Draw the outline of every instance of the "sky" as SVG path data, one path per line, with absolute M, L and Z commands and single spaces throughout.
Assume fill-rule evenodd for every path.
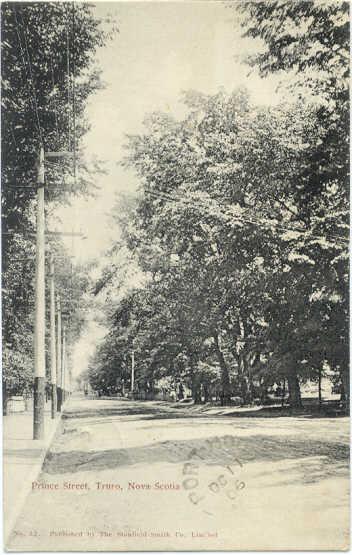
M 216 93 L 222 88 L 229 92 L 233 91 L 236 87 L 246 85 L 255 103 L 268 104 L 276 103 L 279 97 L 275 92 L 276 84 L 274 80 L 261 80 L 256 75 L 248 76 L 248 67 L 236 61 L 235 57 L 249 50 L 252 41 L 241 39 L 234 22 L 236 12 L 221 2 L 147 2 L 97 2 L 94 10 L 97 17 L 115 16 L 120 33 L 97 53 L 96 65 L 102 72 L 101 78 L 106 87 L 91 97 L 86 114 L 91 128 L 84 141 L 87 159 L 95 157 L 103 161 L 108 174 L 97 177 L 98 193 L 96 198 L 74 200 L 71 208 L 65 207 L 58 212 L 64 229 L 68 231 L 82 231 L 87 238 L 83 240 L 74 240 L 74 255 L 82 261 L 93 257 L 101 258 L 106 249 L 116 237 L 118 230 L 112 227 L 109 212 L 118 193 L 135 191 L 138 186 L 137 178 L 130 172 L 118 165 L 124 154 L 123 146 L 126 142 L 126 135 L 143 132 L 143 121 L 147 113 L 160 110 L 181 118 L 185 111 L 181 99 L 182 90 L 195 90 L 210 94 Z
M 83 142 L 87 158 L 97 158 L 103 161 L 107 173 L 97 177 L 98 192 L 95 198 L 73 200 L 72 206 L 60 208 L 57 214 L 61 221 L 60 229 L 64 231 L 81 231 L 86 238 L 67 239 L 66 243 L 76 261 L 85 262 L 94 258 L 103 264 L 105 252 L 119 235 L 119 229 L 113 225 L 109 213 L 119 193 L 134 193 L 138 186 L 138 180 L 132 171 L 124 169 L 119 164 L 123 156 L 126 135 L 143 133 L 143 121 L 148 112 L 163 111 L 181 118 L 185 112 L 181 99 L 182 90 L 194 90 L 212 95 L 222 89 L 229 92 L 240 86 L 247 86 L 255 104 L 276 104 L 280 98 L 276 92 L 277 83 L 273 78 L 264 80 L 255 75 L 248 76 L 248 67 L 238 61 L 235 56 L 241 56 L 253 48 L 253 42 L 240 38 L 240 31 L 235 24 L 236 10 L 223 2 L 199 1 L 192 2 L 97 2 L 94 9 L 96 16 L 104 18 L 111 13 L 116 19 L 119 31 L 111 41 L 97 53 L 96 65 L 100 69 L 105 88 L 95 93 L 90 100 L 86 114 L 91 127 Z M 80 373 L 86 366 L 96 343 L 104 336 L 104 330 L 91 320 L 74 351 L 74 375 Z

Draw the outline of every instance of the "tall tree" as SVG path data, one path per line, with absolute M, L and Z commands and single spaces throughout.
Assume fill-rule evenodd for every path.
M 53 206 L 60 202 L 67 202 L 71 195 L 86 193 L 92 188 L 92 172 L 96 168 L 88 166 L 80 152 L 81 139 L 87 130 L 84 111 L 89 96 L 101 86 L 93 61 L 96 50 L 106 42 L 108 36 L 88 4 L 64 2 L 5 2 L 1 4 L 2 58 L 2 219 L 3 238 L 2 242 L 4 329 L 4 375 L 5 389 L 9 392 L 18 392 L 28 388 L 33 365 L 32 357 L 34 253 L 35 249 L 34 234 L 37 159 L 40 146 L 44 146 L 45 151 L 69 150 L 75 153 L 76 164 L 71 163 L 73 158 L 62 161 L 57 165 L 46 162 L 46 200 Z

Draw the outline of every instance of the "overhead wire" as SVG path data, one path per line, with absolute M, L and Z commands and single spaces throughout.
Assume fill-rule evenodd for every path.
M 272 221 L 266 222 L 252 215 L 250 217 L 236 216 L 231 216 L 240 222 L 249 223 L 255 225 L 259 225 L 269 227 L 274 227 L 283 231 L 290 231 L 298 233 L 302 233 L 309 232 L 309 230 L 301 228 L 296 227 L 292 227 Z M 183 199 L 179 197 L 172 196 L 171 194 L 158 191 L 153 191 L 149 188 L 144 190 L 151 195 L 169 201 L 185 203 L 189 204 L 193 200 L 189 199 Z M 328 236 L 339 242 L 348 243 L 348 239 L 335 235 L 331 234 Z M 319 240 L 326 239 L 326 237 L 317 235 L 311 233 L 310 236 Z M 218 206 L 223 214 L 229 215 L 227 211 L 226 212 L 226 207 L 218 205 Z M 199 199 L 205 204 L 207 202 L 203 199 Z
M 28 46 L 27 33 L 25 19 L 22 12 L 21 13 L 22 26 L 19 21 L 17 15 L 16 7 L 14 5 L 14 13 L 16 25 L 16 31 L 20 48 L 23 69 L 26 83 L 30 82 L 31 86 L 28 89 L 29 94 L 36 117 L 36 121 L 40 142 L 44 147 L 44 140 L 42 127 L 40 122 L 38 101 L 37 99 L 34 75 L 31 58 Z M 59 134 L 57 114 L 57 104 L 55 100 L 56 105 L 54 110 L 55 124 L 58 143 L 60 139 Z M 52 77 L 53 90 L 55 93 L 55 79 L 52 61 L 52 57 L 50 57 L 50 61 Z M 21 26 L 23 29 L 24 44 L 25 48 L 27 63 L 26 61 L 20 33 L 19 30 Z M 34 189 L 34 187 L 21 185 L 19 186 L 14 186 L 6 187 L 9 189 L 17 189 L 30 188 Z M 63 175 L 61 186 L 66 185 L 65 180 Z M 29 79 L 27 79 L 27 73 L 26 68 L 28 67 L 29 73 Z
M 28 94 L 35 116 L 38 134 L 41 145 L 44 146 L 44 137 L 39 114 L 39 109 L 34 74 L 27 36 L 26 23 L 23 13 L 21 11 L 21 24 L 17 16 L 16 6 L 14 4 L 14 13 L 16 25 L 16 30 L 21 56 L 21 63 L 25 82 L 28 89 Z M 73 166 L 74 184 L 76 181 L 76 108 L 74 68 L 74 55 L 73 59 L 72 96 L 70 91 L 71 83 L 70 52 L 70 27 L 68 20 L 67 33 L 67 104 L 68 126 L 68 135 L 69 151 L 73 151 L 73 155 L 74 161 Z M 52 58 L 49 59 L 54 97 L 54 110 L 55 126 L 58 144 L 60 143 L 57 102 L 55 95 L 55 87 L 56 87 L 54 70 Z M 33 186 L 20 185 L 10 186 L 7 189 L 33 189 Z M 72 21 L 73 41 L 75 32 L 74 25 L 74 2 L 72 2 Z M 72 300 L 73 266 L 71 261 L 71 280 L 70 305 Z M 73 139 L 73 146 L 71 136 L 71 109 L 72 111 Z M 11 131 L 16 149 L 17 147 L 16 141 L 12 128 Z M 6 235 L 13 235 L 13 232 L 2 232 Z M 24 45 L 22 42 L 21 34 L 20 30 L 22 30 Z M 66 184 L 63 175 L 63 184 Z M 71 182 L 71 193 L 73 186 Z M 74 234 L 70 234 L 73 238 Z
M 16 139 L 12 123 L 10 126 L 11 131 L 11 135 L 13 140 L 16 151 L 18 151 L 18 148 Z
M 69 21 L 67 13 L 66 32 L 66 56 L 67 88 L 67 109 L 68 131 L 68 151 L 71 151 L 71 129 L 70 106 L 70 46 L 69 25 Z
M 16 32 L 20 49 L 21 56 L 22 60 L 22 67 L 24 75 L 25 84 L 28 91 L 30 100 L 35 111 L 36 104 L 33 95 L 33 89 L 30 88 L 28 84 L 29 79 L 27 77 L 27 65 L 25 59 L 23 46 L 19 29 L 20 25 L 17 16 L 16 6 L 14 2 L 13 7 L 16 25 Z M 39 121 L 39 117 L 37 117 L 37 127 L 40 140 L 42 136 L 40 123 Z
M 73 164 L 74 182 L 76 186 L 76 166 L 77 162 L 76 155 L 76 147 L 77 149 L 76 140 L 76 101 L 75 78 L 75 46 L 76 48 L 75 41 L 75 5 L 74 0 L 72 0 L 72 29 L 73 43 L 72 66 L 72 109 L 73 115 L 72 113 L 73 119 Z
M 28 64 L 30 80 L 32 86 L 32 90 L 34 103 L 35 112 L 40 139 L 41 145 L 44 146 L 44 142 L 42 128 L 40 122 L 36 89 L 34 79 L 34 74 L 33 72 L 31 58 L 29 53 L 27 37 L 26 24 L 21 10 L 21 15 L 23 31 L 24 41 Z M 16 21 L 18 23 L 17 15 L 16 12 L 16 8 L 14 8 Z
M 71 182 L 71 194 L 73 194 L 73 187 L 76 187 L 76 106 L 75 83 L 75 13 L 75 5 L 74 0 L 72 0 L 71 9 L 68 14 L 67 37 L 67 49 L 68 87 L 69 89 L 71 86 L 71 97 L 68 92 L 69 107 L 72 111 L 72 135 L 69 136 L 69 151 L 73 151 L 73 182 Z M 72 307 L 73 283 L 74 279 L 73 265 L 72 258 L 70 264 L 70 269 L 71 273 L 70 277 L 71 284 L 69 302 Z M 73 253 L 75 250 L 75 246 L 74 225 L 72 225 L 72 234 L 71 247 Z M 72 45 L 71 47 L 69 37 L 70 33 L 70 20 L 71 18 L 72 30 Z M 69 316 L 69 323 L 72 330 L 72 312 L 70 309 Z M 72 371 L 71 364 L 69 374 L 71 380 Z M 77 221 L 74 217 L 72 221 Z M 69 127 L 71 123 L 69 119 Z
M 57 107 L 56 96 L 55 87 L 56 89 L 54 70 L 53 66 L 52 57 L 50 57 L 51 74 L 52 78 L 52 82 L 54 98 L 54 115 L 55 123 L 57 138 L 57 143 L 59 146 L 60 140 L 60 138 L 58 124 L 58 119 L 57 115 L 58 111 Z

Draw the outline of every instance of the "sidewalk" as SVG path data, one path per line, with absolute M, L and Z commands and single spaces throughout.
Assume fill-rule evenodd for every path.
M 3 417 L 3 503 L 4 513 L 3 543 L 6 544 L 6 540 L 14 525 L 28 494 L 31 490 L 32 483 L 39 475 L 47 451 L 61 420 L 61 414 L 57 413 L 56 419 L 51 419 L 50 402 L 47 402 L 45 413 L 45 440 L 33 440 L 33 415 L 32 411 L 11 414 Z

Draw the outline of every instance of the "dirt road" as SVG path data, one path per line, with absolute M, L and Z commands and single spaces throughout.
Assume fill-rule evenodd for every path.
M 189 416 L 186 409 L 169 408 L 165 403 L 86 399 L 80 398 L 71 401 L 63 417 L 62 425 L 46 458 L 42 473 L 32 488 L 11 536 L 8 549 L 17 551 L 58 550 L 94 551 L 154 550 L 281 549 L 342 549 L 348 547 L 348 454 L 349 434 L 347 418 L 268 418 Z

